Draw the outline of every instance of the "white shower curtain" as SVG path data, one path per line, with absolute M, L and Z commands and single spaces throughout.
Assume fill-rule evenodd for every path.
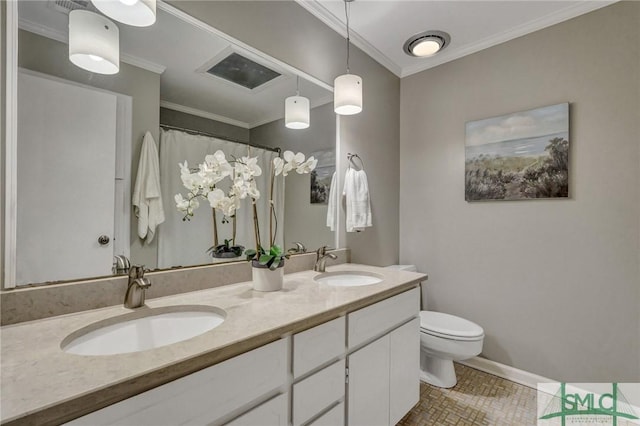
M 160 129 L 160 168 L 162 195 L 166 219 L 160 230 L 158 237 L 158 268 L 164 268 L 212 263 L 212 258 L 205 251 L 213 245 L 213 224 L 211 208 L 206 199 L 199 199 L 200 207 L 196 209 L 190 221 L 183 221 L 184 214 L 176 209 L 174 195 L 180 193 L 186 198 L 187 191 L 184 187 L 180 178 L 179 164 L 188 161 L 189 167 L 193 169 L 203 162 L 206 155 L 222 150 L 225 154 L 228 161 L 248 155 L 258 158 L 258 165 L 262 168 L 263 174 L 255 179 L 261 195 L 257 205 L 260 228 L 260 234 L 263 246 L 269 246 L 269 214 L 268 205 L 271 164 L 277 153 L 247 145 L 201 135 L 194 135 L 181 131 Z M 237 221 L 236 243 L 248 248 L 256 247 L 253 229 L 253 217 L 250 199 L 243 200 L 240 209 L 236 211 Z M 278 231 L 276 235 L 276 243 L 281 245 L 283 240 L 284 188 L 283 179 L 279 178 L 276 182 L 274 201 L 278 215 Z M 222 214 L 217 213 L 219 244 L 232 237 L 232 223 L 222 224 Z M 226 179 L 217 186 L 226 191 L 230 182 Z

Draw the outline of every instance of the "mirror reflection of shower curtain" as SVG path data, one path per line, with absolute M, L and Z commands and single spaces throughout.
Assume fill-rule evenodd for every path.
M 200 206 L 195 212 L 190 221 L 183 221 L 183 213 L 176 209 L 174 196 L 180 192 L 186 198 L 187 191 L 181 182 L 179 164 L 186 160 L 191 170 L 204 161 L 205 156 L 222 149 L 228 161 L 248 155 L 258 157 L 258 165 L 262 168 L 263 174 L 256 178 L 258 188 L 261 194 L 257 207 L 260 227 L 260 233 L 263 246 L 268 246 L 269 224 L 268 198 L 271 164 L 278 153 L 220 139 L 173 130 L 160 130 L 160 170 L 162 191 L 166 220 L 159 229 L 158 239 L 158 267 L 163 268 L 204 264 L 215 262 L 205 251 L 213 245 L 213 226 L 211 208 L 206 199 L 199 198 Z M 252 249 L 255 245 L 251 203 L 249 199 L 245 199 L 236 213 L 237 217 L 236 243 Z M 278 228 L 276 243 L 282 245 L 283 237 L 284 189 L 283 179 L 279 178 L 276 182 L 274 201 L 278 215 Z M 232 223 L 222 224 L 222 214 L 217 213 L 219 244 L 232 237 Z M 230 182 L 229 178 L 217 185 L 227 193 Z M 241 260 L 245 257 L 230 259 L 220 259 L 218 261 Z

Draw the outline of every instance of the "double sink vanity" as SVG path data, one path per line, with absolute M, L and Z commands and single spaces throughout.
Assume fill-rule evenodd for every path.
M 146 306 L 136 309 L 113 306 L 24 322 L 2 327 L 2 424 L 68 424 L 87 425 L 117 424 L 126 425 L 224 424 L 241 425 L 361 425 L 396 424 L 419 399 L 419 284 L 426 275 L 350 263 L 329 267 L 325 274 L 307 270 L 286 275 L 282 291 L 264 293 L 253 291 L 251 281 L 146 300 Z

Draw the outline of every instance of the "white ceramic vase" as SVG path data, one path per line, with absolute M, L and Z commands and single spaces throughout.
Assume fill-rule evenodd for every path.
M 263 292 L 278 291 L 283 288 L 284 274 L 284 262 L 282 262 L 280 266 L 274 270 L 268 268 L 261 265 L 256 261 L 252 261 L 252 281 L 254 290 Z

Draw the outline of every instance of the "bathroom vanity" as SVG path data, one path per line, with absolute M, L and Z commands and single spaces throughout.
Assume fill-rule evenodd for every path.
M 279 292 L 263 293 L 253 291 L 249 282 L 150 300 L 146 304 L 152 309 L 186 304 L 214 306 L 226 312 L 225 322 L 213 330 L 188 340 L 146 351 L 105 356 L 80 356 L 63 352 L 60 346 L 66 336 L 89 324 L 118 316 L 130 310 L 112 307 L 3 327 L 2 376 L 2 422 L 8 424 L 54 424 L 68 421 L 75 425 L 127 424 L 336 425 L 384 425 L 397 423 L 419 399 L 419 282 L 427 278 L 423 274 L 350 264 L 331 266 L 330 271 L 360 271 L 378 275 L 382 280 L 378 284 L 349 287 L 334 287 L 313 280 L 319 273 L 308 271 L 285 275 L 285 289 Z

